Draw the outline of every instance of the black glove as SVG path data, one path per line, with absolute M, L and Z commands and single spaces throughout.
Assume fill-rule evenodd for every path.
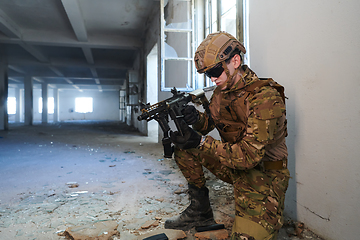
M 186 149 L 195 148 L 198 146 L 199 146 L 202 136 L 195 131 L 187 125 L 186 126 L 182 126 L 182 130 L 184 134 L 184 136 L 181 136 L 181 135 L 178 131 L 174 132 L 171 131 L 170 134 L 170 138 L 173 143 L 178 147 L 181 149 Z
M 191 105 L 187 105 L 182 111 L 183 116 L 184 114 L 184 118 L 185 122 L 189 125 L 192 125 L 196 123 L 199 119 L 199 114 L 195 107 Z

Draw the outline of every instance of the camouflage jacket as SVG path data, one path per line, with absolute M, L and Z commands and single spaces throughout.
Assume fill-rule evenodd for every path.
M 210 101 L 210 115 L 203 113 L 199 113 L 200 116 L 199 121 L 192 127 L 197 131 L 205 135 L 216 128 L 221 136 L 221 141 L 217 140 L 210 136 L 206 136 L 205 141 L 199 148 L 209 154 L 218 158 L 225 165 L 231 168 L 242 170 L 253 168 L 262 161 L 275 161 L 287 158 L 287 150 L 285 142 L 285 136 L 287 135 L 286 120 L 286 113 L 284 92 L 284 88 L 271 79 L 260 80 L 252 70 L 244 65 L 243 68 L 245 73 L 240 80 L 229 89 L 221 90 L 218 88 L 215 89 Z

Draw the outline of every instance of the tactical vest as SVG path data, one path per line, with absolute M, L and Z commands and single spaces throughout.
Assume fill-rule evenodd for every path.
M 260 91 L 261 88 L 265 86 L 270 86 L 276 89 L 280 94 L 285 104 L 284 86 L 283 87 L 277 83 L 271 78 L 267 79 L 260 78 L 260 80 L 252 84 L 247 87 L 227 93 L 222 93 L 220 88 L 216 88 L 213 95 L 210 106 L 210 111 L 216 127 L 221 137 L 223 142 L 235 143 L 240 141 L 245 135 L 247 120 L 248 115 L 249 117 L 248 101 L 253 95 Z

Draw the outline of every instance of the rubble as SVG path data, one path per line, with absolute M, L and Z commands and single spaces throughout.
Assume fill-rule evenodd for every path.
M 115 236 L 119 236 L 120 238 L 120 234 L 117 230 L 118 224 L 114 221 L 105 221 L 101 222 L 96 222 L 96 223 L 79 226 L 70 227 L 66 229 L 66 231 L 62 234 L 60 235 L 68 237 L 74 240 L 107 240 L 111 238 L 109 237 Z
M 148 229 L 152 227 L 156 227 L 159 226 L 159 221 L 157 220 L 152 220 L 148 221 L 141 226 L 141 229 Z
M 65 184 L 70 188 L 75 188 L 79 187 L 79 184 L 76 182 L 69 182 Z
M 18 134 L 18 141 L 26 141 L 21 151 L 26 157 L 35 145 L 43 145 L 32 154 L 40 166 L 50 166 L 30 176 L 32 170 L 25 169 L 26 174 L 18 174 L 19 168 L 11 172 L 14 177 L 1 169 L 11 169 L 3 166 L 0 170 L 3 186 L 10 186 L 6 189 L 2 188 L 0 199 L 0 239 L 26 240 L 31 239 L 48 239 L 55 240 L 64 239 L 64 233 L 74 238 L 84 230 L 88 234 L 98 226 L 111 225 L 96 233 L 108 237 L 113 234 L 112 239 L 137 240 L 165 232 L 169 239 L 215 239 L 211 232 L 196 233 L 195 229 L 185 231 L 164 229 L 164 222 L 183 211 L 189 204 L 186 181 L 182 176 L 174 160 L 162 158 L 162 145 L 156 145 L 147 137 L 126 134 L 108 127 L 117 134 L 110 135 L 101 132 L 94 135 L 85 131 L 74 131 L 75 127 L 67 131 L 66 123 L 57 133 L 52 127 L 41 131 L 47 134 L 38 138 L 32 135 L 33 128 L 26 128 L 30 133 Z M 216 233 L 217 239 L 225 239 L 222 234 L 230 234 L 235 213 L 233 191 L 232 185 L 219 181 L 205 169 L 205 174 L 210 192 L 210 198 L 216 222 L 224 224 L 226 229 Z M 306 239 L 321 240 L 304 226 L 288 222 L 281 231 L 278 240 L 298 240 L 301 235 Z M 2 153 L 5 159 L 13 159 L 7 163 L 23 163 L 23 154 L 16 158 L 10 150 Z M 14 184 L 10 181 L 12 177 L 18 182 L 28 184 L 23 187 Z M 51 136 L 52 145 L 43 144 L 51 140 L 42 138 Z M 142 147 L 134 148 L 141 139 Z M 46 179 L 39 177 L 50 172 Z M 7 141 L 13 141 L 9 135 Z M 53 163 L 47 165 L 50 158 Z M 52 153 L 46 151 L 51 147 Z M 68 148 L 76 143 L 76 147 Z M 116 167 L 108 167 L 116 163 Z M 76 184 L 75 188 L 68 187 Z M 81 127 L 76 124 L 76 129 Z M 71 140 L 67 139 L 71 135 Z
M 229 238 L 229 234 L 227 230 L 226 229 L 222 229 L 220 230 L 209 231 L 203 232 L 199 232 L 195 234 L 195 237 L 200 240 L 205 240 L 209 239 L 214 240 L 225 240 Z

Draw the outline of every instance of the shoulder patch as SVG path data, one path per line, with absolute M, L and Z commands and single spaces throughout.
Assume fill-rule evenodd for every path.
M 260 89 L 250 100 L 249 110 L 254 113 L 255 118 L 263 120 L 272 119 L 281 117 L 282 115 L 285 111 L 285 105 L 282 98 L 277 90 L 269 86 L 265 86 Z

